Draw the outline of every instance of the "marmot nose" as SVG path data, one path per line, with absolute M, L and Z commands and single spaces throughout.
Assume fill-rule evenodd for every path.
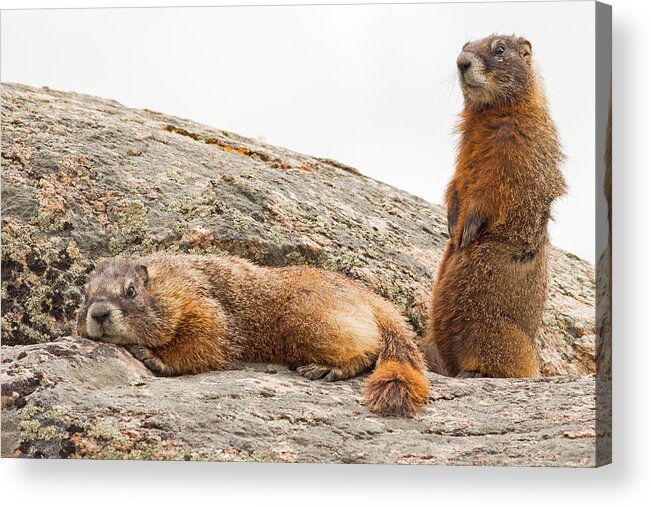
M 457 61 L 457 66 L 460 73 L 463 74 L 471 67 L 472 62 L 469 56 L 465 53 L 461 53 L 458 58 Z
M 96 304 L 91 307 L 90 311 L 90 315 L 97 323 L 102 324 L 109 316 L 111 312 L 109 306 L 102 304 Z

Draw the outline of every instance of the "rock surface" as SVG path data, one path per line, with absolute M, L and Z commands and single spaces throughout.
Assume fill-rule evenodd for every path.
M 447 235 L 444 209 L 370 178 L 338 162 L 311 157 L 156 112 L 127 108 L 114 101 L 15 84 L 2 84 L 2 339 L 4 345 L 34 344 L 70 334 L 89 269 L 98 258 L 148 253 L 157 249 L 239 255 L 267 265 L 306 263 L 338 271 L 359 280 L 399 305 L 421 336 L 424 329 L 431 286 Z M 593 266 L 569 254 L 555 249 L 551 252 L 550 295 L 538 339 L 544 375 L 583 374 L 594 372 L 595 336 L 594 308 L 595 286 Z
M 397 304 L 422 336 L 431 286 L 447 235 L 443 208 L 369 178 L 336 161 L 319 159 L 156 112 L 130 109 L 107 99 L 4 83 L 2 95 L 2 456 L 461 464 L 590 466 L 609 461 L 609 427 L 595 429 L 594 269 L 590 264 L 555 248 L 551 251 L 550 292 L 538 341 L 545 375 L 571 375 L 531 380 L 449 379 L 431 373 L 432 394 L 424 412 L 413 420 L 375 417 L 363 406 L 362 378 L 336 383 L 312 382 L 276 365 L 243 365 L 240 369 L 171 379 L 154 377 L 123 348 L 70 337 L 83 286 L 94 263 L 100 258 L 143 254 L 158 250 L 240 255 L 269 266 L 306 263 L 338 271 L 359 280 Z M 596 433 L 604 452 L 595 456 Z
M 333 383 L 310 381 L 276 365 L 243 365 L 241 369 L 175 378 L 154 377 L 122 347 L 66 337 L 50 343 L 3 348 L 2 389 L 2 456 L 197 460 L 362 463 L 409 463 L 470 465 L 595 466 L 595 375 L 548 378 L 534 380 L 490 379 L 452 379 L 430 374 L 432 394 L 424 412 L 415 419 L 383 418 L 372 415 L 363 405 L 361 379 Z

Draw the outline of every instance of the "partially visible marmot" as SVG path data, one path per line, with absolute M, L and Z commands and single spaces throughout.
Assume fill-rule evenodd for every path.
M 527 40 L 513 36 L 492 36 L 465 45 L 457 60 L 458 71 L 465 102 L 459 125 L 460 141 L 455 174 L 447 189 L 446 198 L 450 239 L 446 247 L 432 297 L 429 328 L 425 340 L 427 361 L 432 369 L 451 376 L 531 377 L 540 375 L 537 351 L 534 339 L 540 324 L 547 290 L 547 272 L 548 224 L 552 202 L 566 192 L 566 184 L 559 169 L 563 156 L 554 124 L 548 112 L 546 100 L 532 60 L 532 46 Z
M 382 415 L 412 416 L 424 405 L 428 392 L 428 384 L 424 375 L 425 363 L 414 341 L 414 333 L 396 308 L 387 301 L 355 282 L 333 272 L 302 266 L 277 268 L 257 266 L 243 259 L 228 257 L 160 254 L 132 260 L 120 260 L 98 266 L 88 285 L 86 300 L 78 314 L 77 333 L 92 339 L 125 345 L 156 374 L 168 376 L 225 368 L 237 361 L 285 363 L 307 378 L 332 381 L 350 378 L 376 367 L 366 384 L 366 396 L 370 410 Z

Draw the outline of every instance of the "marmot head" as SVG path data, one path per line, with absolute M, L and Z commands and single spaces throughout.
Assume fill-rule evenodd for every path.
M 494 35 L 480 40 L 466 43 L 457 59 L 457 65 L 459 78 L 466 104 L 476 108 L 504 105 L 514 105 L 531 93 L 535 84 L 535 74 L 531 57 L 532 53 L 532 47 L 529 41 L 521 37 Z
M 161 312 L 155 300 L 148 291 L 149 277 L 146 265 L 134 261 L 121 260 L 116 262 L 100 264 L 92 274 L 86 288 L 86 299 L 79 311 L 77 322 L 77 335 L 96 340 L 126 345 L 130 344 L 151 345 L 161 320 Z

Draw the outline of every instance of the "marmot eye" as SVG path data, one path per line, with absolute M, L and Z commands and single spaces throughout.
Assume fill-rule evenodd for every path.
M 129 286 L 126 292 L 126 296 L 130 298 L 131 298 L 135 297 L 136 293 L 136 291 L 134 287 L 133 286 Z
M 505 46 L 502 44 L 497 44 L 494 49 L 494 53 L 497 55 L 502 55 L 505 51 Z

